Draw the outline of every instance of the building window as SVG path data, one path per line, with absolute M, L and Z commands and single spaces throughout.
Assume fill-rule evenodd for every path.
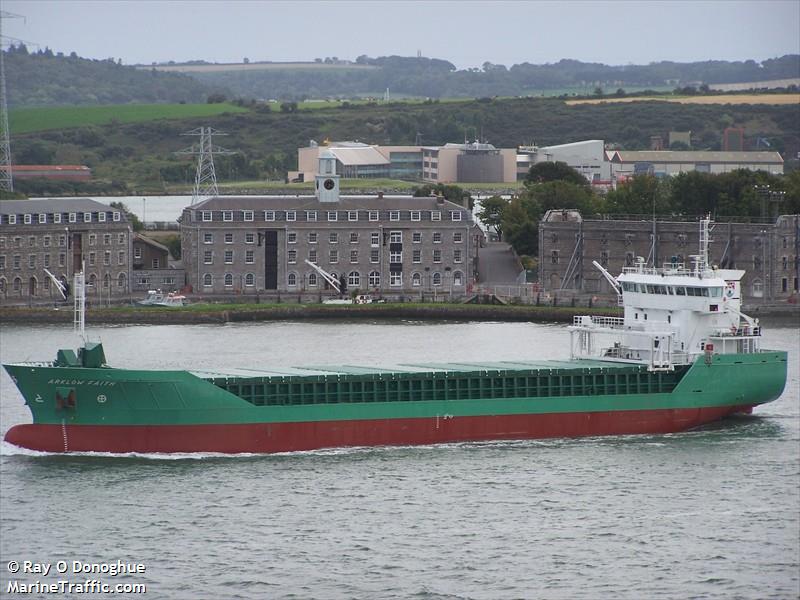
M 450 211 L 451 220 L 454 221 L 461 221 L 462 219 L 462 215 L 461 211 Z
M 442 236 L 441 232 L 434 232 L 432 237 L 433 243 L 437 243 L 437 244 L 442 242 Z
M 98 215 L 98 222 L 106 222 L 106 212 L 99 212 Z M 40 220 L 40 222 L 44 222 L 42 221 Z M 108 286 L 103 286 L 106 287 Z
M 441 286 L 442 280 L 441 273 L 437 272 L 434 272 L 432 276 L 432 285 L 437 286 Z
M 64 267 L 66 263 L 66 254 L 64 253 L 60 253 L 59 256 L 59 267 Z
M 223 221 L 226 222 L 232 222 L 233 220 L 233 211 L 223 211 Z
M 390 275 L 390 287 L 402 287 L 402 272 L 391 272 Z
M 788 290 L 788 278 L 784 276 L 781 280 L 781 291 L 785 294 Z
M 121 213 L 116 211 L 112 213 L 113 219 L 114 222 L 118 222 L 121 221 Z
M 329 235 L 329 243 L 334 244 L 338 243 L 338 233 L 336 232 L 330 232 Z
M 412 235 L 412 243 L 421 243 L 422 239 L 422 237 L 421 232 L 413 232 Z
M 124 265 L 125 261 L 125 252 L 123 251 L 118 251 L 118 265 Z
M 296 287 L 297 283 L 297 277 L 296 273 L 292 272 L 288 274 L 287 279 L 287 286 L 290 287 Z
M 453 274 L 453 286 L 458 287 L 459 287 L 463 285 L 463 274 L 459 271 L 455 271 Z
M 13 269 L 18 270 L 21 268 L 21 256 L 19 255 L 14 255 L 13 258 L 12 263 Z
M 264 220 L 270 222 L 275 221 L 275 211 L 264 211 Z
M 0 255 L 0 270 L 5 270 L 6 266 L 6 256 L 4 255 Z
M 40 224 L 44 224 L 47 222 L 46 218 L 46 214 L 42 213 L 41 212 L 38 216 L 38 223 Z
M 252 250 L 246 250 L 245 253 L 245 263 L 248 264 L 253 264 L 254 262 L 254 251 Z
M 230 273 L 225 273 L 224 278 L 224 286 L 227 287 L 232 287 L 233 285 L 233 275 Z
M 411 211 L 410 213 L 410 217 L 411 221 L 420 221 L 421 219 L 421 211 Z
M 351 232 L 350 235 L 350 243 L 358 243 L 358 237 L 359 237 L 357 232 Z
M 293 249 L 287 252 L 287 260 L 289 264 L 296 264 L 297 256 L 297 251 Z
M 13 280 L 13 284 L 12 287 L 13 291 L 17 292 L 21 291 L 21 278 L 17 277 Z
M 227 264 L 232 264 L 234 259 L 234 251 L 232 250 L 225 250 L 224 255 L 224 263 Z
M 433 252 L 433 262 L 436 263 L 441 263 L 441 250 L 439 249 L 434 249 Z
M 89 237 L 89 245 L 92 246 L 96 245 L 96 234 L 90 234 Z
M 61 213 L 54 213 L 53 216 L 53 223 L 58 224 L 60 224 L 62 221 L 62 217 Z
M 91 218 L 92 214 L 91 212 L 84 212 L 83 217 L 83 221 L 86 223 L 91 222 Z
M 788 266 L 788 258 L 787 256 L 783 256 L 782 259 L 782 268 L 783 270 L 787 270 Z
M 106 245 L 110 245 L 111 243 L 111 234 L 104 234 L 103 237 L 103 244 Z
M 462 261 L 462 254 L 460 249 L 457 249 L 453 250 L 453 262 L 456 263 L 461 263 Z
M 421 285 L 422 277 L 421 279 L 421 274 L 417 272 L 413 272 L 415 273 L 412 273 L 412 287 L 420 287 Z
M 203 276 L 203 286 L 206 287 L 211 287 L 213 284 L 213 279 L 212 274 L 206 272 Z
M 138 246 L 134 246 L 134 258 L 137 259 L 141 259 L 142 257 L 142 247 L 137 245 Z
M 94 252 L 90 252 L 89 255 L 89 264 L 90 266 L 94 266 L 96 263 L 96 253 Z
M 308 235 L 308 242 L 311 244 L 315 244 L 317 243 L 318 235 L 316 232 L 309 232 Z
M 376 247 L 380 245 L 380 234 L 376 232 L 374 232 L 370 234 L 370 243 L 372 247 Z
M 311 287 L 316 287 L 317 285 L 318 278 L 316 273 L 309 273 L 308 276 L 308 286 Z
M 317 250 L 313 249 L 309 251 L 309 258 L 308 260 L 313 263 L 317 263 Z
M 118 244 L 125 244 L 126 240 L 126 236 L 125 233 L 119 233 L 118 236 Z M 61 245 L 65 245 L 65 243 L 63 244 L 59 244 Z
M 351 250 L 350 253 L 350 263 L 353 264 L 358 263 L 358 250 Z
M 338 219 L 338 212 L 336 211 L 328 211 L 327 214 L 327 220 L 330 222 L 336 222 Z
M 399 221 L 400 219 L 400 211 L 390 211 L 389 215 L 390 217 L 389 221 Z
M 77 221 L 77 213 L 69 213 L 69 222 L 72 223 L 76 223 Z
M 37 238 L 34 236 L 29 236 L 28 239 L 28 246 L 31 247 L 36 247 L 37 243 Z
M 551 253 L 551 260 L 552 264 L 558 264 L 559 261 L 558 250 L 553 250 Z
M 159 269 L 160 267 L 160 259 L 156 257 L 152 259 L 152 268 L 155 269 Z
M 317 212 L 315 211 L 306 211 L 306 221 L 311 222 L 316 222 L 317 220 Z
M 295 232 L 287 232 L 287 243 L 293 244 L 296 243 L 297 239 L 297 233 Z
M 245 243 L 248 244 L 254 244 L 255 242 L 255 234 L 251 232 L 249 233 L 245 233 Z
M 330 254 L 329 261 L 332 264 L 338 264 L 338 250 L 331 250 L 329 254 Z
M 17 216 L 15 215 L 8 215 L 8 224 L 9 224 L 13 225 L 17 223 Z
M 356 271 L 351 271 L 348 276 L 348 288 L 358 288 L 360 285 L 360 273 Z
M 402 232 L 400 231 L 391 231 L 390 234 L 390 243 L 402 243 Z
M 421 250 L 419 249 L 414 249 L 412 252 L 412 262 L 415 263 L 421 263 Z
M 441 212 L 439 211 L 431 211 L 431 221 L 441 221 Z
M 456 243 L 462 243 L 463 239 L 463 235 L 462 232 L 454 232 L 453 235 L 453 242 Z
M 244 210 L 243 212 L 242 210 L 243 216 L 243 221 L 248 222 L 252 222 L 254 219 L 254 212 L 251 210 Z
M 297 221 L 296 220 L 296 211 L 287 211 L 286 214 L 286 221 L 291 222 Z
M 358 211 L 348 211 L 348 220 L 351 221 L 358 221 Z
M 247 273 L 245 276 L 245 286 L 249 287 L 253 287 L 255 284 L 255 277 L 253 273 Z
M 203 242 L 205 244 L 212 244 L 213 242 L 213 234 L 211 233 L 204 233 Z
M 118 276 L 117 281 L 117 285 L 119 289 L 126 289 L 127 277 L 125 273 L 120 273 Z
M 211 222 L 212 220 L 212 212 L 210 211 L 202 211 L 201 214 L 201 218 L 203 222 Z
M 213 251 L 209 250 L 205 250 L 207 251 L 204 251 L 204 264 L 213 264 Z
M 370 252 L 370 263 L 375 264 L 379 263 L 379 251 L 373 248 Z
M 601 261 L 600 261 L 602 266 L 607 266 L 609 261 L 609 252 L 607 251 L 601 251 Z
M 234 240 L 234 238 L 233 233 L 225 233 L 224 236 L 224 243 L 227 244 L 232 244 Z
M 28 225 L 32 223 L 32 215 L 30 214 L 25 214 L 24 217 L 24 224 Z M 90 216 L 90 213 L 86 213 L 89 214 Z
M 402 263 L 402 252 L 400 251 L 391 251 L 390 254 L 390 261 L 388 262 L 396 264 Z
M 379 211 L 369 211 L 369 221 L 374 222 L 375 222 L 379 220 Z
M 43 239 L 43 247 L 50 247 L 51 245 L 51 236 L 44 236 Z M 784 257 L 784 261 L 785 259 L 787 257 Z
M 380 273 L 376 271 L 372 271 L 369 275 L 369 287 L 380 287 Z
M 104 265 L 109 266 L 111 263 L 111 251 L 106 250 L 108 251 L 104 251 Z M 49 265 L 44 265 L 47 266 Z

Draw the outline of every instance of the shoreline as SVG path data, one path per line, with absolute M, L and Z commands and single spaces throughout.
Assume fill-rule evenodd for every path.
M 237 305 L 225 304 L 196 305 L 183 308 L 137 307 L 116 307 L 88 309 L 86 317 L 87 324 L 197 324 L 318 319 L 356 319 L 473 320 L 490 321 L 571 323 L 574 315 L 587 314 L 622 316 L 622 311 L 616 307 L 606 308 L 534 306 L 516 306 L 465 304 L 435 304 L 390 303 L 386 304 L 356 305 L 294 304 Z M 71 306 L 57 308 L 0 307 L 0 323 L 38 324 L 71 323 L 74 317 Z

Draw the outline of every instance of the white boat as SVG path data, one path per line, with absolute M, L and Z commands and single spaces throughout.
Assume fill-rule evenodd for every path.
M 136 302 L 141 306 L 179 307 L 184 307 L 187 303 L 185 296 L 171 292 L 166 294 L 159 290 L 149 290 L 146 297 L 144 299 Z

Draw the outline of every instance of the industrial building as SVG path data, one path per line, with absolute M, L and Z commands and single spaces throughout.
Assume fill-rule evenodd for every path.
M 611 177 L 611 166 L 605 154 L 604 140 L 587 140 L 578 142 L 549 146 L 519 146 L 517 153 L 517 179 L 523 180 L 531 167 L 538 163 L 545 162 L 563 162 L 583 175 L 590 182 L 610 181 Z
M 394 297 L 434 293 L 458 297 L 465 294 L 477 273 L 477 231 L 469 210 L 439 197 L 386 196 L 380 194 L 365 196 L 340 196 L 338 166 L 340 155 L 329 149 L 320 155 L 314 196 L 221 196 L 208 199 L 186 208 L 181 219 L 182 253 L 188 283 L 195 293 L 211 295 L 238 294 L 291 294 L 312 299 L 335 294 L 319 271 L 305 261 L 317 265 L 352 291 L 356 289 L 377 295 Z
M 613 290 L 592 262 L 596 261 L 616 276 L 625 267 L 634 266 L 637 257 L 643 257 L 647 263 L 660 266 L 664 263 L 677 262 L 690 265 L 690 256 L 698 253 L 699 229 L 694 221 L 676 219 L 651 221 L 601 220 L 584 219 L 576 210 L 551 210 L 546 213 L 539 226 L 540 283 L 550 294 L 565 291 L 593 294 L 613 294 Z M 779 303 L 797 299 L 800 274 L 800 215 L 782 215 L 773 220 L 746 223 L 720 222 L 714 224 L 709 252 L 712 264 L 746 271 L 742 284 L 743 296 L 748 303 Z
M 612 150 L 606 152 L 607 158 L 611 165 L 611 177 L 618 181 L 637 174 L 672 175 L 694 171 L 716 174 L 730 172 L 738 169 L 761 170 L 775 175 L 784 173 L 784 162 L 779 152 L 769 151 L 732 151 L 728 152 L 714 151 L 636 151 Z
M 517 152 L 513 149 L 499 149 L 490 144 L 477 142 L 461 144 L 446 144 L 442 146 L 388 146 L 370 145 L 358 142 L 343 141 L 320 146 L 313 142 L 307 147 L 298 149 L 298 171 L 289 172 L 290 180 L 310 181 L 315 177 L 318 159 L 325 150 L 331 152 L 336 160 L 336 173 L 345 178 L 388 178 L 437 183 L 510 183 L 516 181 L 515 161 Z

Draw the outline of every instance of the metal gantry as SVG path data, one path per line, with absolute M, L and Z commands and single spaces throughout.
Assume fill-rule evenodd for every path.
M 219 192 L 213 157 L 215 155 L 231 155 L 237 153 L 221 147 L 212 147 L 212 136 L 218 136 L 229 135 L 207 127 L 201 127 L 180 135 L 200 136 L 199 144 L 195 144 L 183 150 L 176 152 L 176 154 L 197 156 L 197 165 L 192 196 L 192 206 L 204 199 L 220 195 Z
M 4 191 L 13 192 L 13 176 L 11 164 L 10 135 L 8 118 L 6 85 L 5 70 L 5 55 L 3 47 L 2 23 L 4 19 L 13 18 L 22 18 L 18 15 L 4 11 L 0 11 L 0 190 Z

